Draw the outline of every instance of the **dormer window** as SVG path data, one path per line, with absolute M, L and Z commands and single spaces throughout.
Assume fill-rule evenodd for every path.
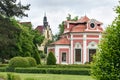
M 90 22 L 89 26 L 91 27 L 89 28 L 95 28 L 96 24 L 95 25 L 96 20 L 95 19 L 91 19 Z
M 93 28 L 95 27 L 95 24 L 94 23 L 90 23 L 90 27 Z

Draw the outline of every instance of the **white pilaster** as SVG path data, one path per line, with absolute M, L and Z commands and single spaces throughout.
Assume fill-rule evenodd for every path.
M 55 49 L 55 51 L 56 63 L 59 64 L 59 48 L 56 44 Z
M 87 49 L 86 37 L 86 34 L 83 34 L 83 63 L 87 62 L 86 61 L 87 55 L 86 57 L 87 53 L 86 51 Z
M 67 28 L 69 28 L 69 23 L 67 23 Z
M 73 57 L 73 35 L 71 33 L 71 40 L 70 38 L 71 42 L 71 46 L 70 50 L 71 48 L 70 53 L 70 64 L 73 64 L 73 60 L 74 62 Z

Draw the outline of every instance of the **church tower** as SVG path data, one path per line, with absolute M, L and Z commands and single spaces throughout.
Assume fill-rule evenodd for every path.
M 43 25 L 44 29 L 47 28 L 48 24 L 46 15 L 45 13 L 43 20 Z
M 42 33 L 42 35 L 46 38 L 42 41 L 44 42 L 39 46 L 38 47 L 39 50 L 44 51 L 45 47 L 49 40 L 51 41 L 52 39 L 52 35 L 53 37 L 52 31 L 49 24 L 48 23 L 46 14 L 44 14 L 43 21 L 43 25 L 42 26 L 38 26 L 37 28 L 40 32 L 41 31 L 40 33 Z M 39 29 L 40 29 L 40 30 L 39 30 Z

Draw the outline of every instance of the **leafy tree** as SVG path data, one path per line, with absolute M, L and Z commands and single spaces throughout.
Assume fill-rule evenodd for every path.
M 26 10 L 30 10 L 29 9 L 30 4 L 29 4 L 25 6 L 20 3 L 22 2 L 17 3 L 16 4 L 17 0 L 0 0 L 0 14 L 1 14 L 7 17 L 15 17 L 13 16 L 20 17 L 27 16 L 27 13 L 26 15 L 24 11 Z
M 43 43 L 44 37 L 45 36 L 43 36 L 36 30 L 32 30 L 33 40 L 34 48 L 33 46 L 34 51 L 32 55 L 33 55 L 33 56 L 36 60 L 37 64 L 41 64 L 41 59 L 37 45 L 37 44 L 40 45 L 41 45 L 42 41 Z
M 59 40 L 60 36 L 58 33 L 54 35 L 53 36 L 53 41 L 55 41 Z
M 23 26 L 25 27 L 22 26 L 21 27 L 23 30 L 24 31 L 20 33 L 22 34 L 19 36 L 18 47 L 19 45 L 19 50 L 20 54 L 17 56 L 26 56 L 24 57 L 29 56 L 30 56 L 34 57 L 38 65 L 39 64 L 41 63 L 40 58 L 40 57 L 36 43 L 37 44 L 41 44 L 43 42 L 44 36 L 43 36 L 37 31 L 32 29 L 32 28 L 27 27 Z
M 38 50 L 36 44 L 41 44 L 44 38 L 42 35 L 28 27 L 25 27 L 19 24 L 20 23 L 15 20 L 16 19 L 11 19 L 5 18 L 2 16 L 0 16 L 0 58 L 2 58 L 2 60 L 7 59 L 9 59 L 15 56 L 31 56 L 35 58 L 35 59 L 39 61 L 37 61 L 38 65 L 40 62 L 40 56 L 38 52 Z
M 37 47 L 37 43 L 39 45 L 43 42 L 44 38 L 45 37 L 36 30 L 31 30 L 32 34 L 34 35 L 33 40 L 34 45 Z
M 53 40 L 47 40 L 49 41 L 45 44 L 44 53 L 47 54 L 47 47 L 51 42 L 52 44 Z
M 17 39 L 19 34 L 21 30 L 21 29 L 15 26 L 19 26 L 18 25 L 14 19 L 10 20 L 6 18 L 4 18 L 4 17 L 0 15 L 0 56 L 2 59 L 2 60 L 6 58 L 6 59 L 10 57 L 16 56 L 18 51 L 17 50 Z
M 64 22 L 63 20 L 61 24 L 59 24 L 59 35 L 61 35 L 64 31 Z
M 40 56 L 38 52 L 38 50 L 36 44 L 41 44 L 44 38 L 43 36 L 36 31 L 31 28 L 31 25 L 26 25 L 22 24 L 22 25 L 17 21 L 14 19 L 13 18 L 14 16 L 19 17 L 27 16 L 28 15 L 24 13 L 25 10 L 29 10 L 29 6 L 30 6 L 29 4 L 25 6 L 24 6 L 20 3 L 16 3 L 16 0 L 1 0 L 0 3 L 0 58 L 5 59 L 9 59 L 15 56 L 30 56 L 34 57 L 37 61 L 38 65 L 40 62 Z M 26 26 L 28 27 L 25 27 Z
M 48 55 L 47 60 L 47 65 L 55 65 L 56 63 L 56 59 L 53 53 L 51 51 Z
M 78 20 L 78 16 L 76 16 L 73 18 L 71 18 L 71 14 L 68 14 L 68 17 L 65 18 L 69 21 L 77 21 Z
M 24 56 L 22 57 L 31 56 L 32 55 L 34 43 L 33 45 L 33 35 L 31 34 L 29 29 L 27 28 L 29 27 L 24 27 L 21 25 L 19 26 L 21 30 L 20 35 L 17 35 L 20 37 L 16 40 L 19 40 L 17 42 L 18 50 L 19 54 L 18 52 L 17 56 Z
M 116 10 L 116 12 L 118 15 L 118 17 L 114 20 L 112 24 L 108 26 L 106 30 L 103 34 L 103 37 L 100 43 L 99 48 L 92 64 L 92 70 L 91 72 L 94 78 L 96 78 L 96 80 L 119 80 L 120 78 L 120 6 L 117 6 L 115 12 Z

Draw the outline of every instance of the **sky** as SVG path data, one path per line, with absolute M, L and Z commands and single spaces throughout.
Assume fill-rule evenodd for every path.
M 47 19 L 52 30 L 52 33 L 55 34 L 59 32 L 59 31 L 58 27 L 61 22 L 66 20 L 66 16 L 67 18 L 68 14 L 71 14 L 72 17 L 79 16 L 79 18 L 86 15 L 88 17 L 91 19 L 95 19 L 101 22 L 103 22 L 103 26 L 102 26 L 103 28 L 107 27 L 107 25 L 111 24 L 111 23 L 117 15 L 116 14 L 114 10 L 116 5 L 117 7 L 118 3 L 118 0 L 21 0 L 21 4 L 25 5 L 26 4 L 31 4 L 30 9 L 31 10 L 25 12 L 28 14 L 28 17 L 25 17 L 21 19 L 17 19 L 20 20 L 22 22 L 27 22 L 31 21 L 31 22 L 33 26 L 33 28 L 35 28 L 39 25 L 42 25 L 43 23 L 43 18 L 45 13 L 46 13 Z

